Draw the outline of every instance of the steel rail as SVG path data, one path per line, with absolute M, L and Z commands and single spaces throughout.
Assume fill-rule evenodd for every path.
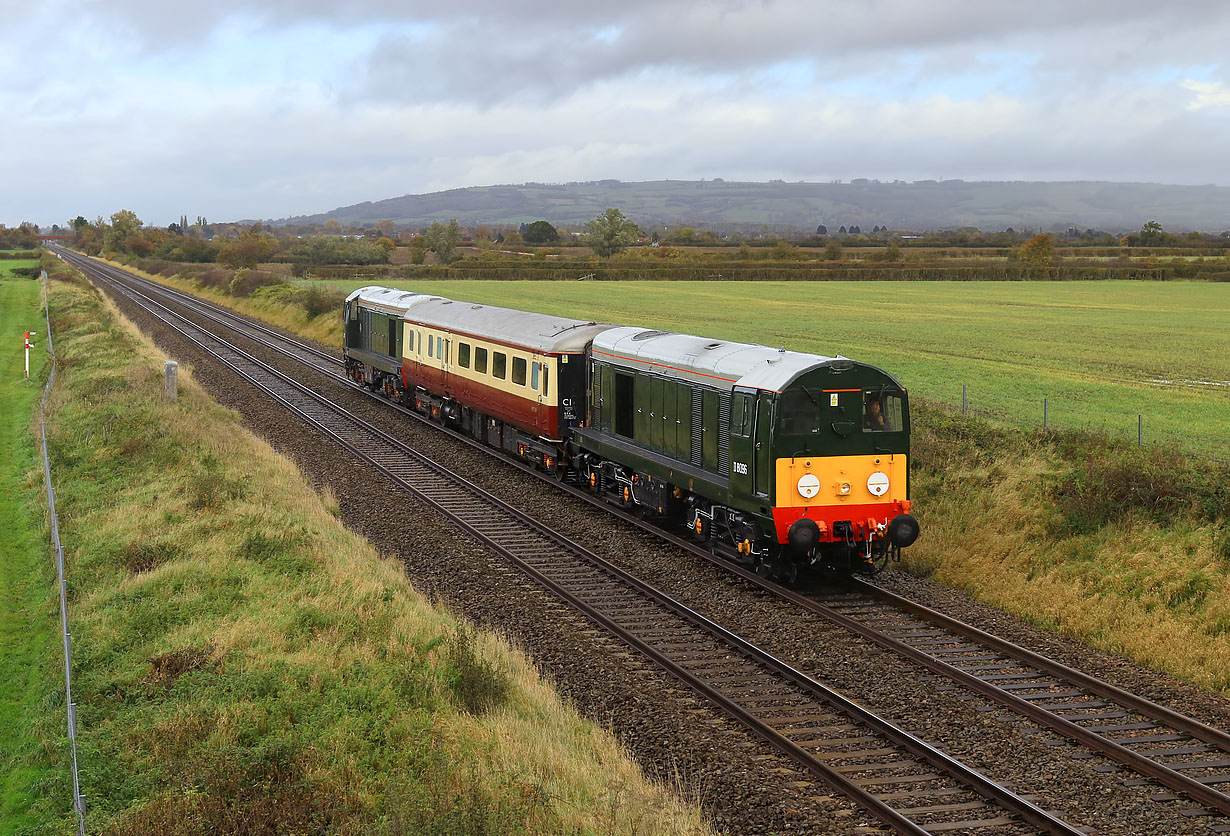
M 842 713 L 878 732 L 921 760 L 949 773 L 960 784 L 966 785 L 1046 833 L 1073 835 L 1083 833 L 914 737 L 884 721 L 755 646 L 620 569 L 499 500 L 418 453 L 287 376 L 159 305 L 168 313 L 232 351 L 248 363 L 271 375 L 390 445 L 424 462 L 442 477 L 482 497 L 485 502 L 535 529 L 540 536 L 555 542 L 683 618 Z M 840 791 L 848 793 L 863 807 L 900 832 L 922 834 L 927 832 L 838 772 L 832 770 L 720 692 L 574 595 L 565 594 L 587 617 L 636 647 L 691 687 L 768 740 L 776 748 Z M 130 288 L 121 288 L 121 294 L 145 298 L 147 312 L 156 317 L 360 457 L 484 543 L 509 558 L 539 583 L 562 594 L 568 592 L 490 535 L 379 460 L 359 450 L 336 429 L 284 396 L 283 391 L 259 380 L 239 365 L 148 307 L 159 303 Z

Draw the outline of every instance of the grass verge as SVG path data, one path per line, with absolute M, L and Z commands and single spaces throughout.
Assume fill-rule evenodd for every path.
M 1226 694 L 1230 686 L 1230 466 L 1184 456 L 1172 450 L 1144 450 L 1095 435 L 1012 430 L 932 409 L 920 410 L 914 442 L 911 492 L 924 534 L 906 553 L 906 566 L 1043 627 L 1072 635 L 1088 644 L 1132 658 L 1162 672 Z
M 55 280 L 50 304 L 64 373 L 54 395 L 51 447 L 69 562 L 82 777 L 91 833 L 504 834 L 707 833 L 699 816 L 644 779 L 608 734 L 576 717 L 537 676 L 529 662 L 494 636 L 476 633 L 421 598 L 396 564 L 347 531 L 293 465 L 239 427 L 236 415 L 211 401 L 182 369 L 179 402 L 161 399 L 161 357 L 86 287 Z M 35 805 L 49 819 L 65 810 L 49 798 Z
M 53 741 L 45 746 L 35 727 L 64 723 L 63 688 L 58 646 L 54 604 L 55 577 L 49 554 L 41 495 L 42 477 L 32 423 L 43 382 L 38 375 L 24 380 L 24 353 L 19 349 L 0 354 L 0 834 L 17 834 L 44 821 L 35 807 L 39 797 L 51 796 L 67 807 L 71 803 L 66 762 L 59 758 Z M 12 347 L 16 348 L 16 336 L 26 330 L 42 331 L 40 312 L 40 283 L 26 279 L 0 280 L 0 333 L 12 336 Z M 40 339 L 31 361 L 36 370 L 43 366 L 45 353 Z

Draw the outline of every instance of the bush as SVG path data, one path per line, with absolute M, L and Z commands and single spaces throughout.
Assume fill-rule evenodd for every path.
M 294 294 L 293 302 L 303 307 L 309 317 L 315 317 L 336 312 L 340 312 L 347 294 L 343 291 L 330 289 L 319 285 L 313 285 L 302 288 Z
M 202 287 L 208 287 L 227 292 L 232 281 L 233 275 L 230 271 L 216 268 L 203 271 L 197 276 L 197 280 Z
M 1135 447 L 1094 434 L 1066 433 L 1060 439 L 1060 449 L 1064 456 L 1076 462 L 1072 469 L 1056 479 L 1052 492 L 1067 529 L 1074 533 L 1090 532 L 1134 512 L 1161 525 L 1177 516 L 1190 516 L 1206 523 L 1230 518 L 1230 465 L 1194 460 L 1172 449 Z
M 254 291 L 262 287 L 285 284 L 285 279 L 278 275 L 273 273 L 248 269 L 243 269 L 236 272 L 229 285 L 228 290 L 229 294 L 236 297 L 244 297 L 251 296 Z

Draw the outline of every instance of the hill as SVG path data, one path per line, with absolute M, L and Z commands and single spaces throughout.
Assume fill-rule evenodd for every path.
M 401 225 L 421 226 L 454 218 L 463 224 L 518 224 L 544 218 L 556 224 L 583 224 L 608 207 L 617 207 L 642 226 L 691 225 L 726 231 L 753 231 L 765 227 L 808 231 L 823 223 L 833 232 L 841 226 L 859 225 L 866 232 L 878 225 L 893 229 L 923 230 L 973 226 L 984 230 L 1094 228 L 1117 232 L 1139 229 L 1144 222 L 1157 219 L 1169 231 L 1219 232 L 1230 228 L 1230 187 L 1082 181 L 1058 182 L 875 181 L 861 179 L 846 183 L 727 182 L 719 179 L 706 181 L 667 181 L 627 182 L 607 180 L 561 184 L 532 183 L 473 187 L 359 203 L 317 214 L 281 219 L 273 224 L 309 224 L 334 219 L 344 224 L 367 224 L 388 218 Z

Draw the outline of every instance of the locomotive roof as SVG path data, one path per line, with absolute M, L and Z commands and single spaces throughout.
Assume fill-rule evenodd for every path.
M 593 349 L 596 359 L 688 380 L 721 389 L 732 389 L 736 386 L 781 391 L 794 379 L 804 372 L 837 359 L 843 359 L 770 348 L 762 345 L 740 343 L 636 327 L 620 327 L 606 331 L 594 339 Z
M 359 304 L 390 311 L 403 313 L 411 307 L 424 301 L 439 297 L 424 295 L 417 292 L 377 286 L 367 286 L 354 291 L 346 298 L 348 302 L 357 300 Z
M 414 310 L 406 316 L 406 321 L 515 345 L 543 352 L 582 352 L 596 334 L 617 327 L 613 325 L 465 302 L 435 297 L 414 306 Z

